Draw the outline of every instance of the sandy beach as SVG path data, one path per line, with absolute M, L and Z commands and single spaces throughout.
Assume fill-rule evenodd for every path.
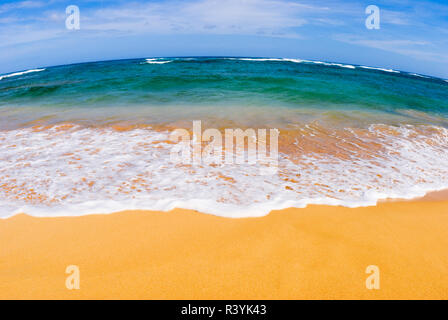
M 239 219 L 223 218 L 186 210 L 163 212 L 140 211 L 78 217 L 36 218 L 22 214 L 0 221 L 0 299 L 268 299 L 448 299 L 448 201 L 425 201 L 391 202 L 381 203 L 377 206 L 352 209 L 341 207 L 321 206 L 275 211 L 264 217 Z M 370 265 L 377 265 L 380 271 L 380 290 L 366 290 L 366 267 Z M 80 272 L 80 290 L 68 290 L 65 285 L 68 265 L 78 265 Z
M 448 300 L 448 0 L 400 1 L 232 0 L 41 1 L 7 0 L 0 2 L 0 254 L 0 300 L 150 300 L 173 316 L 242 317 L 256 314 L 270 318 L 287 308 L 267 308 L 272 300 Z M 199 307 L 199 300 L 256 300 L 268 302 L 248 304 L 206 303 Z M 304 313 L 295 303 L 288 303 L 296 313 Z M 167 305 L 163 300 L 183 301 Z

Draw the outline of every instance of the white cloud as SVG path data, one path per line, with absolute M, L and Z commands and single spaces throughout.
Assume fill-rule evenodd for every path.
M 269 35 L 293 35 L 292 28 L 300 27 L 308 21 L 300 16 L 304 13 L 313 10 L 322 10 L 321 8 L 300 4 L 290 1 L 268 0 L 198 0 L 196 1 L 170 1 L 162 3 L 128 4 L 124 7 L 103 9 L 95 12 L 90 16 L 84 18 L 84 27 L 93 30 L 108 30 L 128 31 L 134 33 L 144 32 L 151 33 L 190 33 L 237 34 L 254 35 L 258 34 Z
M 417 21 L 413 20 L 413 16 L 409 15 L 409 13 L 407 12 L 400 12 L 387 10 L 383 9 L 382 11 L 381 9 L 381 19 L 382 23 L 398 25 L 405 26 L 411 25 Z
M 7 12 L 11 10 L 20 9 L 30 9 L 42 7 L 46 4 L 40 1 L 33 1 L 27 0 L 29 1 L 25 1 L 6 3 L 0 6 L 0 14 Z
M 196 0 L 192 1 L 170 0 L 162 2 L 128 2 L 120 6 L 112 6 L 103 8 L 85 9 L 81 6 L 81 31 L 87 36 L 114 34 L 126 35 L 145 34 L 203 34 L 240 35 L 256 35 L 278 37 L 300 38 L 296 28 L 308 23 L 306 16 L 315 13 L 326 12 L 330 8 L 299 3 L 289 0 Z M 20 23 L 14 23 L 13 16 L 3 21 L 11 25 L 4 25 L 0 32 L 0 46 L 16 45 L 34 41 L 45 40 L 62 36 L 65 31 L 65 11 L 53 11 L 41 11 L 36 15 L 20 17 Z M 43 6 L 42 2 L 34 1 L 23 1 L 17 3 L 0 6 L 0 10 L 6 10 Z M 17 15 L 14 21 L 19 22 Z
M 442 50 L 437 50 L 437 47 L 431 42 L 424 40 L 412 40 L 400 39 L 388 40 L 390 39 L 382 40 L 371 39 L 365 38 L 361 38 L 357 36 L 342 34 L 340 34 L 333 37 L 335 40 L 355 45 L 363 46 L 378 49 L 395 53 L 418 59 L 440 62 L 441 61 L 448 61 L 448 55 Z

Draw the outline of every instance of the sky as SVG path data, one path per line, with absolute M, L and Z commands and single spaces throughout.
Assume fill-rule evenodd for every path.
M 0 0 L 0 74 L 34 68 L 90 61 L 168 56 L 222 56 L 281 57 L 347 63 L 395 69 L 440 77 L 448 80 L 448 0 L 442 0 L 303 0 L 150 0 L 142 1 L 106 0 L 32 0 L 20 1 Z M 70 5 L 77 5 L 80 13 L 80 29 L 66 29 L 66 8 Z M 366 9 L 368 5 L 376 5 L 380 11 L 379 29 L 368 29 L 365 24 L 367 18 Z

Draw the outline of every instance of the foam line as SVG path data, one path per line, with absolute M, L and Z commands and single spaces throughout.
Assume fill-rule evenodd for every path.
M 170 162 L 169 157 L 173 144 L 167 142 L 168 133 L 145 129 L 135 129 L 124 131 L 116 131 L 111 128 L 53 127 L 49 129 L 19 129 L 0 132 L 0 217 L 5 218 L 23 212 L 36 216 L 59 216 L 114 212 L 127 209 L 170 210 L 176 207 L 190 209 L 221 216 L 234 218 L 266 215 L 272 210 L 290 207 L 304 207 L 310 204 L 340 205 L 350 207 L 374 205 L 382 198 L 413 198 L 421 196 L 428 192 L 448 188 L 448 130 L 440 127 L 429 127 L 373 125 L 364 133 L 347 128 L 347 134 L 338 142 L 348 156 L 340 158 L 330 154 L 298 153 L 295 159 L 289 154 L 280 154 L 278 173 L 271 175 L 260 175 L 261 164 L 250 164 L 185 166 Z M 296 138 L 296 151 L 300 150 L 302 137 L 298 134 Z M 309 138 L 320 134 L 317 129 L 308 133 Z M 382 146 L 374 152 L 369 145 Z M 303 130 L 314 130 L 311 125 Z M 368 152 L 366 158 L 358 155 Z
M 13 77 L 22 75 L 35 72 L 40 72 L 45 70 L 47 69 L 31 69 L 29 70 L 8 74 L 1 76 L 0 75 L 0 80 L 4 79 L 5 78 Z

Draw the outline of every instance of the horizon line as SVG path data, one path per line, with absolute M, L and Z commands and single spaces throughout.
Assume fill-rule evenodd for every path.
M 275 57 L 271 56 L 213 56 L 215 55 L 207 56 L 198 56 L 192 55 L 190 56 L 151 56 L 145 57 L 127 58 L 96 60 L 80 62 L 76 62 L 65 64 L 52 65 L 42 66 L 37 66 L 33 68 L 29 68 L 21 70 L 16 70 L 5 73 L 0 74 L 0 76 L 5 76 L 10 74 L 32 70 L 36 68 L 54 68 L 68 66 L 87 64 L 93 63 L 110 62 L 117 61 L 140 60 L 153 59 L 170 58 L 174 59 L 185 58 L 240 58 L 265 59 L 294 59 L 301 60 L 306 63 L 308 62 L 315 63 L 320 63 L 318 62 L 337 64 L 351 65 L 355 67 L 373 68 L 379 71 L 384 70 L 390 67 L 373 66 L 361 65 L 351 63 L 336 61 L 313 60 L 298 58 Z M 423 76 L 434 79 L 438 79 L 443 81 L 448 82 L 448 79 L 443 78 L 436 76 L 425 74 L 412 72 L 393 68 L 394 69 L 388 69 L 401 73 L 411 75 Z M 288 62 L 287 60 L 284 62 Z

